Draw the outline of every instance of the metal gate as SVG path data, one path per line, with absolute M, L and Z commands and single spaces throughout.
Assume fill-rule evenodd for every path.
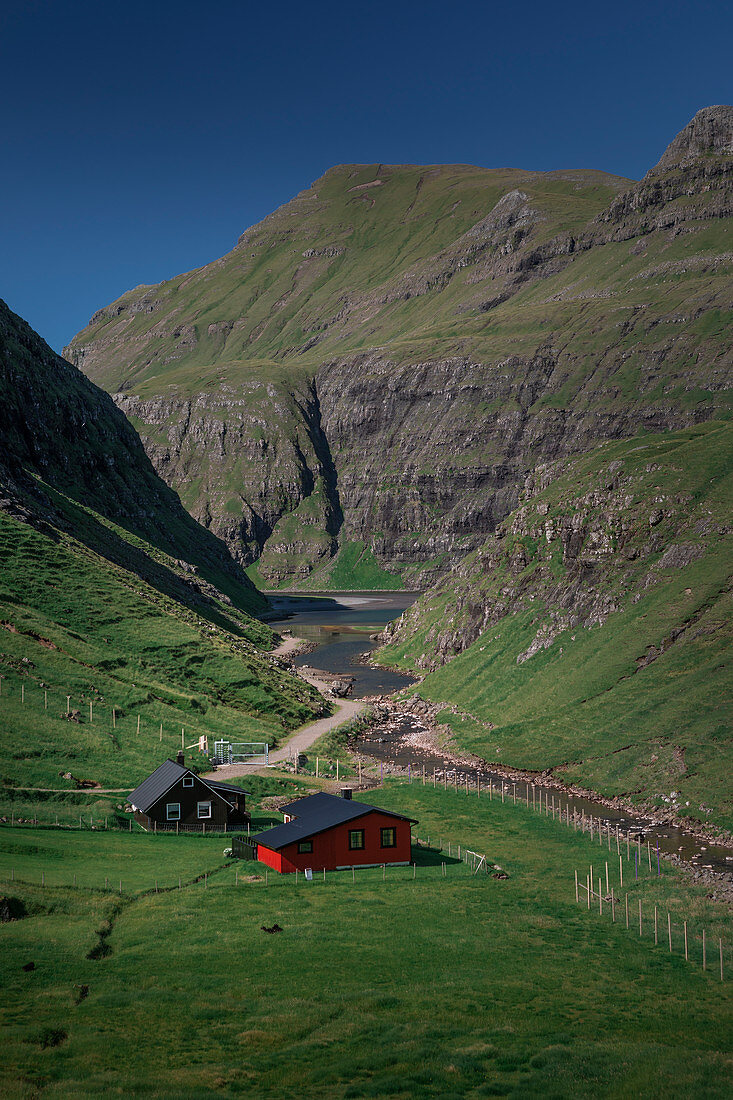
M 233 743 L 229 741 L 220 740 L 215 742 L 212 760 L 215 764 L 256 763 L 269 764 L 269 743 Z

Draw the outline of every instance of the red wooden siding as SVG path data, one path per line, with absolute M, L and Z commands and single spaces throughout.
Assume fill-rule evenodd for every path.
M 334 870 L 338 867 L 390 863 L 409 863 L 411 859 L 411 822 L 373 811 L 352 820 L 337 825 L 307 838 L 312 842 L 313 850 L 308 853 L 298 853 L 298 841 L 290 843 L 277 852 L 258 844 L 258 860 L 281 872 L 292 872 L 306 868 Z M 364 830 L 364 849 L 349 850 L 349 833 L 353 830 Z M 395 830 L 396 847 L 382 848 L 381 843 L 381 828 L 391 828 Z

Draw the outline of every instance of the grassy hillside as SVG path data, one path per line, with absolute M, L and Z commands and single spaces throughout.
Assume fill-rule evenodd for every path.
M 95 553 L 74 535 L 48 526 L 43 532 L 0 511 L 0 543 L 4 565 L 0 576 L 0 749 L 3 785 L 75 789 L 76 785 L 65 773 L 109 787 L 133 787 L 160 761 L 180 747 L 182 727 L 187 748 L 201 736 L 270 741 L 319 712 L 322 700 L 311 688 L 275 667 L 252 639 L 252 621 L 227 604 L 214 602 L 198 607 L 177 596 L 174 571 L 170 571 L 170 591 Z M 67 705 L 80 713 L 78 722 L 66 719 Z M 269 643 L 270 632 L 262 626 L 261 646 Z
M 642 430 L 672 430 L 727 414 L 730 393 L 729 290 L 733 249 L 729 140 L 732 108 L 704 109 L 639 184 L 593 171 L 533 172 L 465 166 L 340 165 L 242 236 L 232 252 L 204 268 L 129 293 L 97 313 L 67 352 L 89 376 L 109 389 L 139 429 L 158 472 L 179 491 L 191 513 L 213 528 L 268 587 L 356 585 L 364 564 L 349 549 L 360 543 L 394 585 L 431 581 L 470 554 L 516 505 L 523 480 L 534 465 L 590 449 L 601 438 L 627 438 Z
M 527 486 L 522 504 L 462 568 L 408 609 L 379 656 L 384 661 L 429 672 L 418 691 L 424 698 L 447 704 L 440 719 L 452 728 L 458 744 L 490 760 L 528 769 L 551 769 L 560 777 L 593 789 L 733 828 L 731 704 L 727 656 L 731 642 L 730 523 L 732 437 L 730 425 L 710 424 L 686 432 L 606 444 L 581 459 L 538 470 Z
M 602 915 L 574 902 L 573 873 L 602 857 L 590 839 L 525 808 L 404 784 L 375 792 L 374 802 L 419 818 L 418 834 L 443 837 L 487 854 L 509 874 L 504 881 L 478 874 L 444 853 L 417 851 L 415 877 L 411 868 L 379 869 L 333 873 L 309 883 L 271 874 L 254 864 L 227 865 L 221 840 L 117 835 L 56 836 L 52 831 L 0 829 L 1 888 L 23 901 L 29 916 L 5 927 L 1 967 L 5 1002 L 3 1092 L 7 1097 L 101 1095 L 117 1090 L 163 1097 L 254 1096 L 269 1098 L 508 1096 L 723 1098 L 730 1090 L 730 924 L 727 912 L 670 867 L 627 885 L 632 917 L 643 902 L 643 937 L 605 904 Z M 663 934 L 654 946 L 651 917 L 656 904 Z M 718 937 L 723 940 L 726 983 L 718 978 Z M 701 970 L 701 928 L 707 931 L 708 971 Z M 687 920 L 691 962 L 684 962 L 682 923 Z M 673 926 L 673 954 L 665 941 L 667 911 Z M 276 922 L 284 930 L 275 936 L 262 933 Z
M 266 605 L 219 539 L 198 525 L 155 473 L 135 433 L 110 398 L 49 349 L 24 322 L 0 303 L 0 561 L 0 745 L 3 785 L 76 789 L 75 777 L 114 787 L 133 786 L 157 763 L 181 744 L 181 728 L 187 746 L 201 735 L 272 741 L 285 730 L 301 724 L 323 707 L 319 696 L 308 686 L 284 673 L 266 656 L 275 636 L 250 614 Z M 68 711 L 78 711 L 78 721 L 67 719 Z
M 365 308 L 379 314 L 379 335 L 389 339 L 403 335 L 406 304 L 408 284 L 391 305 L 377 301 L 415 269 L 416 279 L 422 274 L 421 264 L 432 260 L 484 219 L 506 193 L 521 189 L 538 225 L 537 243 L 550 239 L 561 225 L 569 231 L 581 228 L 630 181 L 598 172 L 541 173 L 460 166 L 339 165 L 259 224 L 245 231 L 232 253 L 203 268 L 150 287 L 137 288 L 98 312 L 67 349 L 98 383 L 111 392 L 133 389 L 140 398 L 158 395 L 161 384 L 181 395 L 194 395 L 202 389 L 269 377 L 275 382 L 311 368 L 334 351 L 344 333 L 349 333 L 348 350 L 366 345 L 353 331 Z M 313 337 L 317 337 L 318 355 L 308 355 Z

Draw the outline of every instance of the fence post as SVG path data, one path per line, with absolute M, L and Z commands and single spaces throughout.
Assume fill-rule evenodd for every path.
M 642 902 L 640 897 L 639 899 L 639 932 L 640 938 L 642 935 Z

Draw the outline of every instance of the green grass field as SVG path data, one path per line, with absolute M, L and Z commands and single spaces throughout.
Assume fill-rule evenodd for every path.
M 4 927 L 0 967 L 4 987 L 2 1089 L 6 1097 L 140 1095 L 155 1097 L 472 1097 L 493 1096 L 725 1097 L 731 1089 L 731 1005 L 729 980 L 721 984 L 717 967 L 717 937 L 724 939 L 727 968 L 733 966 L 729 913 L 670 866 L 628 887 L 633 907 L 641 896 L 646 918 L 654 904 L 673 915 L 675 954 L 652 941 L 648 919 L 641 940 L 636 929 L 574 903 L 573 870 L 601 860 L 604 850 L 582 835 L 522 806 L 414 785 L 391 783 L 368 799 L 420 818 L 417 834 L 432 845 L 417 851 L 417 867 L 367 870 L 315 876 L 313 883 L 265 872 L 258 864 L 225 861 L 222 838 L 182 838 L 1 829 L 0 838 L 2 890 L 23 900 L 30 916 Z M 485 876 L 437 851 L 436 838 L 484 852 L 509 875 L 503 880 Z M 687 918 L 694 959 L 685 963 L 679 936 Z M 699 932 L 708 930 L 709 970 L 699 963 Z M 117 881 L 105 895 L 103 877 L 124 879 L 121 898 Z M 276 922 L 284 931 L 276 936 L 261 932 Z

